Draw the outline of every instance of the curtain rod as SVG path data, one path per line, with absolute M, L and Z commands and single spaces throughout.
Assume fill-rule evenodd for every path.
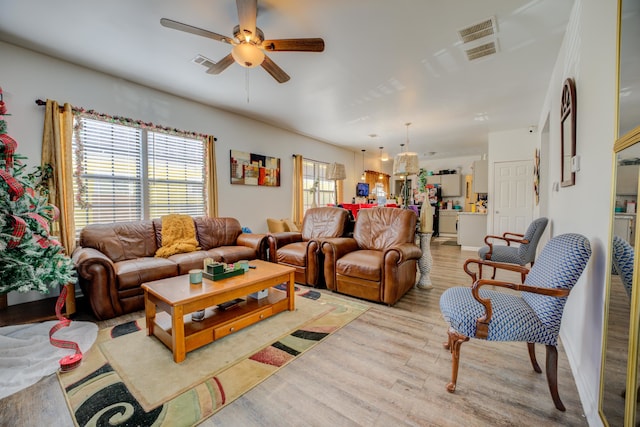
M 93 110 L 87 110 L 73 106 L 71 106 L 73 112 L 77 114 L 82 113 L 90 116 L 94 116 L 99 118 L 122 123 L 132 124 L 137 126 L 158 129 L 170 133 L 194 136 L 202 138 L 207 138 L 211 135 L 203 134 L 191 131 L 186 131 L 162 126 L 151 123 L 146 123 L 142 121 L 118 116 L 111 116 L 103 113 L 99 113 Z M 40 99 L 36 99 L 35 102 L 38 106 L 45 106 L 47 102 Z M 59 105 L 59 110 L 63 111 L 64 107 Z M 217 137 L 213 137 L 213 141 L 217 141 Z
M 35 102 L 38 106 L 45 106 L 47 102 L 40 99 L 36 99 Z M 62 111 L 64 110 L 64 108 L 63 106 L 59 106 L 59 110 Z M 76 109 L 76 108 L 72 106 L 72 109 L 75 113 Z
M 372 170 L 365 170 L 365 172 L 370 173 L 374 173 L 380 175 L 380 174 L 388 177 L 392 176 L 386 173 Z

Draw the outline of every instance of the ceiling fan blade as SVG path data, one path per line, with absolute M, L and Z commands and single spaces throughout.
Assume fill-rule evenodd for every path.
M 257 8 L 257 0 L 236 0 L 239 22 L 240 34 L 244 35 L 247 40 L 248 41 L 252 39 L 256 32 Z
M 211 74 L 218 75 L 232 64 L 235 62 L 231 54 L 229 54 L 223 58 L 219 61 L 217 62 L 207 70 L 207 74 Z
M 276 80 L 280 83 L 284 83 L 290 80 L 290 76 L 286 73 L 276 64 L 267 56 L 265 56 L 264 60 L 261 65 L 263 69 L 264 69 Z
M 209 38 L 229 44 L 233 44 L 231 39 L 225 36 L 210 31 L 195 27 L 189 25 L 165 18 L 161 18 L 160 22 L 162 26 L 169 28 L 174 29 L 193 34 Z
M 270 51 L 296 51 L 319 52 L 324 51 L 324 40 L 321 38 L 299 38 L 295 39 L 265 40 L 262 44 L 263 49 Z

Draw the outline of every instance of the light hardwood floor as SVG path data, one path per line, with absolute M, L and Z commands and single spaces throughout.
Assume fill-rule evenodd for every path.
M 291 363 L 201 424 L 205 426 L 511 426 L 587 426 L 570 367 L 563 349 L 559 346 L 559 393 L 567 409 L 565 413 L 555 410 L 544 375 L 533 372 L 525 343 L 494 343 L 474 339 L 462 345 L 458 384 L 455 394 L 447 393 L 445 386 L 451 377 L 451 354 L 441 346 L 447 337 L 447 327 L 439 311 L 439 297 L 447 287 L 471 284 L 461 267 L 465 259 L 476 256 L 475 252 L 461 252 L 459 247 L 433 241 L 432 246 L 433 266 L 431 274 L 434 288 L 430 290 L 413 289 L 393 307 L 375 304 L 364 314 Z M 33 386 L 0 401 L 0 425 L 31 426 L 71 426 L 72 422 L 56 377 L 51 375 Z M 506 280 L 520 280 L 517 276 L 501 271 L 496 278 Z M 544 372 L 544 348 L 538 345 L 537 354 Z M 99 323 L 101 327 L 121 322 L 121 318 Z

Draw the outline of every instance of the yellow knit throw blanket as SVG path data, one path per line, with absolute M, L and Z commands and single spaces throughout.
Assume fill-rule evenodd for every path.
M 190 215 L 172 214 L 161 217 L 162 223 L 162 247 L 157 250 L 156 257 L 167 257 L 174 254 L 180 253 L 191 252 L 199 249 L 198 242 L 195 237 L 196 236 L 194 222 Z

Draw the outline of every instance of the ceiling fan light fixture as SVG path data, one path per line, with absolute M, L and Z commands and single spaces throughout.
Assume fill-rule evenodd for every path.
M 231 54 L 236 62 L 240 65 L 247 68 L 253 68 L 261 65 L 265 58 L 264 52 L 255 45 L 251 43 L 241 42 L 233 47 Z

